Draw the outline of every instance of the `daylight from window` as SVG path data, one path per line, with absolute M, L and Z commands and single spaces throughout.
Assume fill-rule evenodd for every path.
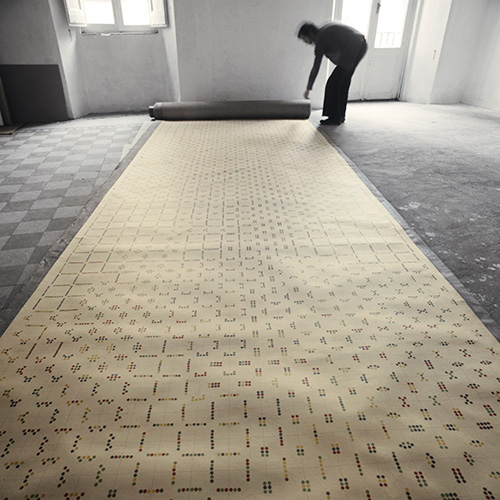
M 344 1 L 342 5 L 342 14 L 341 18 L 342 22 L 358 30 L 366 36 L 368 35 L 370 15 L 371 13 L 372 0 L 351 0 L 347 1 Z
M 400 48 L 402 43 L 402 39 L 406 17 L 408 2 L 407 0 L 382 0 L 378 19 L 375 43 L 374 48 Z
M 150 17 L 149 13 L 148 0 L 121 0 L 122 13 L 123 17 L 123 21 L 124 25 L 150 25 Z
M 121 14 L 124 26 L 150 26 L 149 0 L 115 0 L 115 7 Z M 84 0 L 86 15 L 88 24 L 103 25 L 112 25 L 116 23 L 113 7 L 113 0 Z
M 113 9 L 111 0 L 84 0 L 85 6 L 85 10 L 88 24 L 115 24 Z

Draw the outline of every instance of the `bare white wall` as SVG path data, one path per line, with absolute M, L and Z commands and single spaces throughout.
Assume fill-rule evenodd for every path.
M 333 0 L 210 0 L 175 0 L 180 87 L 182 101 L 211 100 L 301 99 L 307 84 L 307 78 L 313 62 L 313 49 L 296 38 L 297 28 L 301 22 L 308 20 L 319 24 L 332 18 Z M 326 61 L 322 73 L 318 78 L 315 90 L 321 94 L 326 68 Z
M 430 103 L 444 39 L 451 7 L 452 0 L 420 0 L 417 11 L 407 63 L 402 91 L 401 100 L 420 103 Z
M 62 67 L 62 59 L 49 1 L 11 0 L 0 0 L 0 64 L 21 65 L 57 65 L 60 70 L 68 117 L 73 117 L 71 99 Z
M 82 78 L 82 90 L 85 95 L 87 113 L 100 113 L 142 111 L 147 112 L 149 106 L 160 100 L 166 100 L 170 97 L 167 85 L 166 51 L 163 36 L 159 33 L 149 35 L 120 35 L 112 36 L 90 35 L 77 35 L 76 49 L 75 53 Z
M 478 45 L 484 31 L 484 21 L 487 5 L 490 0 L 453 0 L 448 21 L 440 57 L 431 94 L 430 102 L 446 104 L 462 102 L 465 85 L 473 63 L 478 53 Z
M 52 15 L 47 1 L 19 0 L 0 0 L 0 64 L 60 64 L 61 60 L 56 36 L 52 21 Z
M 462 101 L 467 104 L 484 107 L 491 109 L 500 111 L 500 1 L 496 0 L 488 0 L 486 11 L 481 27 L 481 37 L 477 46 L 473 60 L 468 72 L 468 77 L 464 87 Z
M 412 45 L 410 49 L 401 100 L 423 103 L 463 103 L 490 108 L 496 110 L 500 109 L 500 19 L 500 0 L 420 0 L 417 15 Z
M 63 78 L 63 84 L 67 97 L 67 105 L 70 118 L 78 117 L 87 114 L 86 102 L 82 76 L 76 55 L 76 45 L 77 39 L 75 34 L 75 30 L 68 27 L 66 14 L 63 3 L 58 0 L 49 0 L 49 5 L 51 10 L 53 26 L 56 34 L 61 60 L 60 70 Z
M 167 100 L 176 102 L 180 100 L 180 91 L 178 63 L 177 35 L 174 5 L 173 1 L 167 1 L 168 19 L 169 28 L 161 30 L 166 53 L 166 63 L 165 65 L 167 76 L 166 86 L 167 92 L 166 94 L 167 98 L 162 100 Z

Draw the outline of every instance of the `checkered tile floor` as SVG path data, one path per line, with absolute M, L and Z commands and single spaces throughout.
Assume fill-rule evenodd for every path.
M 23 293 L 28 282 L 33 282 L 49 252 L 64 238 L 74 225 L 83 209 L 106 181 L 133 144 L 152 123 L 145 115 L 119 115 L 115 117 L 96 117 L 52 124 L 23 127 L 11 135 L 0 136 L 0 310 L 0 335 L 4 331 L 26 298 Z

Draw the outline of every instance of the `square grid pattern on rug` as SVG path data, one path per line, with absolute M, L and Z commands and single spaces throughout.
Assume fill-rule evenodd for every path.
M 499 430 L 500 394 L 497 342 L 330 144 L 307 122 L 288 121 L 162 122 L 65 251 L 1 340 L 1 401 L 0 442 L 2 489 L 4 498 L 142 498 L 197 499 L 238 498 L 459 500 L 500 498 Z

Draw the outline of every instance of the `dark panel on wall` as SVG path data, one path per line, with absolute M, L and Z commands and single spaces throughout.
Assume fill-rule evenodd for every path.
M 0 77 L 2 81 L 7 102 L 11 117 L 12 123 L 47 122 L 65 120 L 69 119 L 60 72 L 58 65 L 0 65 Z

